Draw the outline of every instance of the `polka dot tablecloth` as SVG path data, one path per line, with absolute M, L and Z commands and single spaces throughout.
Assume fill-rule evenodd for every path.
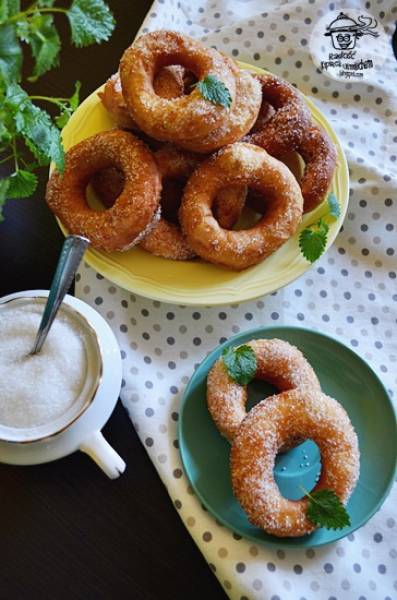
M 257 325 L 286 324 L 318 329 L 343 341 L 367 360 L 384 381 L 392 396 L 396 381 L 396 319 L 397 297 L 395 248 L 397 215 L 396 196 L 396 61 L 389 45 L 383 66 L 364 83 L 342 82 L 325 77 L 314 65 L 309 54 L 309 36 L 316 21 L 328 11 L 352 8 L 366 9 L 382 24 L 390 43 L 397 12 L 391 1 L 349 2 L 250 0 L 189 1 L 157 0 L 146 18 L 141 31 L 170 28 L 185 32 L 240 59 L 266 68 L 294 83 L 318 105 L 341 138 L 350 167 L 351 183 L 349 211 L 344 226 L 333 247 L 299 280 L 274 294 L 245 304 L 205 309 L 170 305 L 136 296 L 116 287 L 86 266 L 79 272 L 76 290 L 77 295 L 94 306 L 110 323 L 120 342 L 124 367 L 122 400 L 184 523 L 229 597 L 235 599 L 288 600 L 324 598 L 328 600 L 397 599 L 397 499 L 396 486 L 378 513 L 360 530 L 335 544 L 314 550 L 278 549 L 252 544 L 218 524 L 202 507 L 193 493 L 183 472 L 176 439 L 179 403 L 184 389 L 194 369 L 210 350 L 231 335 Z

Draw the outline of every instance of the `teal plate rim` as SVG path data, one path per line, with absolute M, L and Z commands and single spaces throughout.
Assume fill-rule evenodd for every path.
M 289 545 L 296 548 L 303 547 L 307 548 L 324 546 L 336 542 L 357 530 L 367 523 L 381 507 L 389 494 L 392 488 L 397 475 L 397 428 L 396 411 L 389 395 L 382 381 L 370 365 L 358 354 L 342 342 L 327 334 L 308 328 L 284 325 L 278 326 L 260 326 L 240 332 L 217 346 L 201 361 L 188 382 L 179 406 L 178 437 L 180 455 L 185 474 L 196 495 L 202 504 L 214 518 L 230 530 L 255 543 L 274 546 Z M 346 528 L 336 531 L 332 529 L 333 535 L 332 539 L 310 543 L 310 540 L 316 532 L 310 535 L 299 538 L 278 538 L 264 533 L 265 538 L 261 539 L 248 534 L 237 528 L 220 513 L 213 508 L 191 475 L 188 465 L 187 454 L 183 429 L 184 417 L 184 412 L 197 376 L 204 371 L 207 374 L 211 366 L 220 355 L 223 349 L 236 343 L 242 343 L 263 334 L 275 334 L 270 337 L 277 337 L 276 333 L 281 331 L 307 334 L 316 336 L 340 347 L 360 363 L 362 368 L 366 370 L 379 386 L 383 394 L 389 409 L 395 417 L 394 436 L 395 445 L 394 460 L 394 466 L 390 470 L 387 484 L 380 499 L 374 505 L 359 521 Z M 207 418 L 211 420 L 209 413 Z

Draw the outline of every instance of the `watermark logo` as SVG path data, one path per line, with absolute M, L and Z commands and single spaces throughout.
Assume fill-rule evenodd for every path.
M 347 9 L 346 12 L 339 12 L 334 11 L 321 18 L 316 24 L 311 35 L 310 46 L 311 53 L 314 63 L 325 75 L 338 80 L 362 80 L 369 79 L 374 72 L 379 70 L 384 61 L 387 41 L 383 28 L 373 16 L 354 9 Z

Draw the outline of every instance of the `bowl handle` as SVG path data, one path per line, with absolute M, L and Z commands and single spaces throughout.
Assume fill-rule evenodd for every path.
M 104 472 L 109 478 L 114 479 L 119 477 L 124 471 L 126 467 L 126 463 L 123 460 L 110 445 L 99 430 L 89 436 L 80 444 L 79 449 L 90 457 Z

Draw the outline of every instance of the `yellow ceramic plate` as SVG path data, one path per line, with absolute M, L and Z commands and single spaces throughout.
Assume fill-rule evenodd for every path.
M 314 222 L 328 210 L 325 202 L 315 210 L 305 216 L 298 232 L 276 252 L 260 264 L 238 273 L 198 260 L 186 261 L 173 261 L 157 257 L 138 248 L 122 253 L 107 253 L 91 249 L 87 251 L 85 259 L 88 264 L 106 278 L 127 290 L 146 297 L 167 302 L 188 305 L 218 305 L 242 302 L 270 293 L 290 283 L 311 267 L 301 254 L 299 249 L 298 240 L 301 229 Z M 100 131 L 112 128 L 114 125 L 98 98 L 97 89 L 78 108 L 63 131 L 64 144 L 67 149 L 84 139 Z M 306 99 L 315 121 L 323 126 L 337 147 L 338 162 L 331 188 L 341 204 L 341 214 L 338 220 L 330 225 L 327 248 L 333 243 L 343 222 L 347 210 L 349 182 L 347 164 L 342 148 L 338 139 L 325 118 L 312 102 Z M 261 69 L 248 65 L 240 65 L 254 72 L 262 73 Z

